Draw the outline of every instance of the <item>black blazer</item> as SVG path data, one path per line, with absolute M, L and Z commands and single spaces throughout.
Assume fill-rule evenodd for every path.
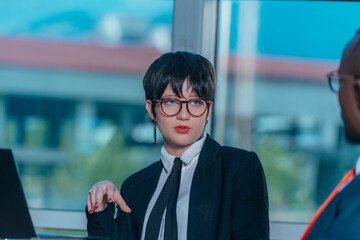
M 234 239 L 269 239 L 269 229 L 268 198 L 266 182 L 262 166 L 259 159 L 255 153 L 235 148 L 221 146 L 208 135 L 199 156 L 199 161 L 194 173 L 190 194 L 187 240 Z M 88 222 L 88 236 L 106 236 L 112 239 L 141 239 L 141 235 L 145 213 L 149 202 L 156 188 L 162 168 L 162 161 L 158 161 L 127 178 L 122 185 L 121 194 L 128 206 L 132 209 L 132 213 L 126 214 L 118 208 L 117 216 L 114 221 L 114 204 L 110 204 L 104 211 L 90 214 L 86 211 Z
M 312 228 L 310 233 L 307 239 L 310 240 L 316 239 L 323 240 L 337 239 L 348 240 L 360 240 L 360 177 L 358 174 L 343 190 L 339 192 L 323 211 L 317 220 Z

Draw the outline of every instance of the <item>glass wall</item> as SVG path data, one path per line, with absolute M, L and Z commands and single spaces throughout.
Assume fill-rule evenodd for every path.
M 142 87 L 142 78 L 148 66 L 164 52 L 171 50 L 171 36 L 173 1 L 155 0 L 150 1 L 144 0 L 129 1 L 123 0 L 93 1 L 57 1 L 37 0 L 33 1 L 16 0 L 0 2 L 0 147 L 12 148 L 18 165 L 29 206 L 34 208 L 85 209 L 87 191 L 96 181 L 107 179 L 115 182 L 119 187 L 124 179 L 131 173 L 155 161 L 160 145 L 152 147 L 152 126 L 145 110 L 145 99 Z
M 215 138 L 226 144 L 253 150 L 257 152 L 263 164 L 268 183 L 271 221 L 286 221 L 307 222 L 342 177 L 354 164 L 360 152 L 359 148 L 346 142 L 344 135 L 337 95 L 331 92 L 327 85 L 326 74 L 337 68 L 344 47 L 360 27 L 357 21 L 360 3 L 354 2 L 268 1 L 220 1 L 217 59 L 217 101 L 215 119 Z
M 12 0 L 0 2 L 0 146 L 13 149 L 29 204 L 33 208 L 84 209 L 87 189 L 96 181 L 106 179 L 113 181 L 119 186 L 128 175 L 156 160 L 161 142 L 156 147 L 152 147 L 152 128 L 144 107 L 144 96 L 142 88 L 142 77 L 150 63 L 164 52 L 171 50 L 173 1 L 167 0 L 112 0 L 104 1 L 65 0 L 60 2 Z M 216 65 L 218 82 L 213 129 L 215 139 L 224 144 L 257 151 L 262 161 L 268 181 L 271 220 L 307 222 L 339 180 L 354 164 L 360 150 L 346 142 L 336 94 L 331 93 L 327 85 L 325 74 L 337 68 L 343 48 L 360 27 L 356 21 L 360 6 L 358 2 L 280 1 L 220 1 L 218 40 Z

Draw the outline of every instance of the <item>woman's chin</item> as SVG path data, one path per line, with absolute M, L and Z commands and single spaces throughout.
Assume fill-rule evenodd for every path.
M 184 137 L 186 136 L 182 136 L 178 138 L 170 141 L 165 141 L 165 145 L 171 146 L 173 148 L 181 149 L 186 148 L 195 142 L 196 140 L 194 141 L 190 138 Z

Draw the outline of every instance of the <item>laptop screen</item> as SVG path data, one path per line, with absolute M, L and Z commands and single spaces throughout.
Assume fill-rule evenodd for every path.
M 17 169 L 11 149 L 0 149 L 0 190 L 1 194 L 0 201 L 0 238 L 27 238 L 36 237 L 35 230 L 30 216 L 29 211 L 23 190 Z

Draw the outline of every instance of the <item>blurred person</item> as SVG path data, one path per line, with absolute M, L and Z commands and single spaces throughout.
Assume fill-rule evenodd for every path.
M 360 239 L 360 179 L 359 175 L 360 169 L 360 156 L 353 169 L 350 170 L 340 182 L 318 210 L 313 217 L 302 236 L 301 239 Z M 351 142 L 356 143 L 360 143 L 360 52 L 360 29 L 351 41 L 347 45 L 344 50 L 338 71 L 335 71 L 328 74 L 329 85 L 332 91 L 338 93 L 338 97 L 345 129 L 346 138 Z
M 104 236 L 110 239 L 133 239 L 150 240 L 163 239 L 167 240 L 186 239 L 269 239 L 268 199 L 266 182 L 262 166 L 256 153 L 230 147 L 222 147 L 204 131 L 209 117 L 213 109 L 215 94 L 215 72 L 211 63 L 200 55 L 186 52 L 166 53 L 152 63 L 145 75 L 143 82 L 146 98 L 146 109 L 154 127 L 154 143 L 156 139 L 156 126 L 158 126 L 164 140 L 160 155 L 160 160 L 132 175 L 122 183 L 120 194 L 116 186 L 107 180 L 92 185 L 87 197 L 87 206 L 88 232 L 89 236 Z M 117 202 L 117 213 L 115 214 L 115 206 Z

